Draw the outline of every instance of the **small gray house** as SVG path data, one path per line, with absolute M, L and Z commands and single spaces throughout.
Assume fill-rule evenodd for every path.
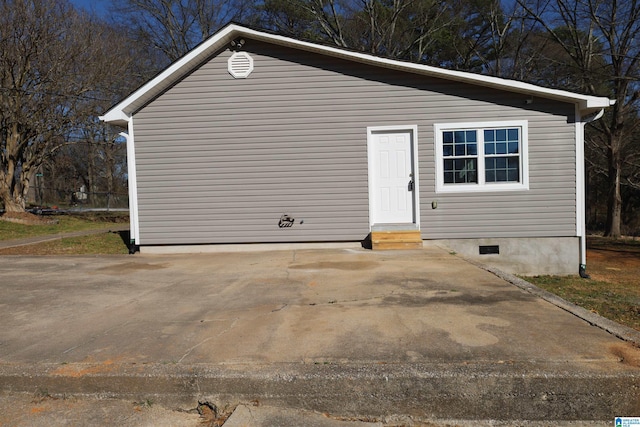
M 585 265 L 584 124 L 600 117 L 611 100 L 541 87 L 516 81 L 398 61 L 316 44 L 229 24 L 101 116 L 102 121 L 126 128 L 132 242 L 143 252 L 209 251 L 240 244 L 331 244 L 368 241 L 374 249 L 417 247 L 428 240 L 512 272 L 527 274 L 575 274 Z

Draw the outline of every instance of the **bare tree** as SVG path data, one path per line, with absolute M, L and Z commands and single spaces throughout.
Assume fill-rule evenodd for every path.
M 7 212 L 21 212 L 25 210 L 26 200 L 33 176 L 43 163 L 54 164 L 58 151 L 84 138 L 82 129 L 99 123 L 97 116 L 107 107 L 129 91 L 139 82 L 135 76 L 134 59 L 139 59 L 128 46 L 122 31 L 97 20 L 94 16 L 76 11 L 67 0 L 0 0 L 0 199 Z
M 489 0 L 484 2 L 475 2 L 461 1 L 455 13 L 463 18 L 458 18 L 461 22 L 455 29 L 461 36 L 453 39 L 452 45 L 460 60 L 460 68 L 469 70 L 478 69 L 483 72 L 491 75 L 522 80 L 531 80 L 537 78 L 540 65 L 539 60 L 546 47 L 545 42 L 549 39 L 540 37 L 541 32 L 531 20 L 527 18 L 526 12 L 518 3 L 506 4 L 497 0 Z
M 0 196 L 7 212 L 23 211 L 32 173 L 49 156 L 66 142 L 66 136 L 77 119 L 77 107 L 84 97 L 90 96 L 90 89 L 83 78 L 83 68 L 93 54 L 91 47 L 93 35 L 89 30 L 83 33 L 80 21 L 86 18 L 76 13 L 65 0 L 5 0 L 0 3 Z
M 421 62 L 435 62 L 441 56 L 434 53 L 444 44 L 443 36 L 452 26 L 452 17 L 455 13 L 455 8 L 450 5 L 451 1 L 441 0 L 265 0 L 259 12 L 263 15 L 257 21 L 264 26 L 289 35 L 322 41 L 341 47 L 353 49 L 378 55 Z
M 348 33 L 352 44 L 355 48 L 375 54 L 401 59 L 422 61 L 431 57 L 432 48 L 438 45 L 443 31 L 450 27 L 452 23 L 451 14 L 452 10 L 451 5 L 444 1 L 438 0 L 410 0 L 406 1 L 394 0 L 387 1 L 371 0 L 358 0 L 349 11 L 350 15 Z
M 302 2 L 302 6 L 314 17 L 324 33 L 327 36 L 331 39 L 336 46 L 345 47 L 349 47 L 343 35 L 343 16 L 342 16 L 340 4 L 333 0 L 311 0 L 309 1 Z
M 263 28 L 273 30 L 281 34 L 294 37 L 301 39 L 314 40 L 319 39 L 319 33 L 314 15 L 304 4 L 303 0 L 264 0 L 260 6 L 254 12 L 253 21 Z
M 632 176 L 622 176 L 629 159 L 635 162 L 633 135 L 638 128 L 638 108 L 640 69 L 640 44 L 636 35 L 640 33 L 640 0 L 555 0 L 536 5 L 524 0 L 517 0 L 537 22 L 542 25 L 551 38 L 563 49 L 579 71 L 574 88 L 595 95 L 608 95 L 617 102 L 609 110 L 605 118 L 594 123 L 590 129 L 596 132 L 591 141 L 593 152 L 602 152 L 606 160 L 605 171 L 608 183 L 607 219 L 605 226 L 605 235 L 618 238 L 621 234 L 622 197 L 621 186 L 624 182 L 631 183 Z M 601 81 L 606 81 L 607 93 L 602 92 Z M 597 62 L 604 58 L 603 65 Z
M 141 43 L 151 46 L 165 56 L 169 62 L 174 61 L 182 56 L 223 25 L 232 20 L 241 20 L 253 8 L 253 3 L 249 1 L 237 0 L 115 0 L 114 9 L 123 20 L 126 25 L 134 29 L 138 39 Z

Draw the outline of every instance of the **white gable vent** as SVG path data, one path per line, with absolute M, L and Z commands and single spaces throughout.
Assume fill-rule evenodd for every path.
M 228 60 L 228 70 L 231 75 L 236 78 L 246 78 L 250 75 L 253 70 L 253 59 L 248 53 L 244 52 L 235 52 Z

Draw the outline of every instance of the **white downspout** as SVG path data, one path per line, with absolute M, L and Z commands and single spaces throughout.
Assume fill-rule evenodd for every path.
M 584 278 L 590 278 L 586 272 L 586 255 L 587 251 L 586 244 L 586 196 L 585 153 L 584 147 L 585 141 L 585 128 L 586 124 L 599 119 L 604 115 L 604 108 L 594 115 L 585 117 L 581 116 L 578 106 L 576 106 L 576 197 L 576 221 L 577 235 L 580 241 L 580 256 L 579 275 Z
M 133 123 L 133 117 L 129 117 L 127 121 L 128 123 L 128 132 L 123 132 L 120 134 L 126 138 L 128 179 L 129 205 L 130 217 L 130 244 L 137 246 L 140 244 L 138 205 L 137 181 L 135 150 Z M 135 248 L 130 249 L 135 250 Z

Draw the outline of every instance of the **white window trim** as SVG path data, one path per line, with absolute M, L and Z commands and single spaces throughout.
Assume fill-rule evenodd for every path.
M 442 123 L 434 124 L 436 188 L 436 193 L 488 192 L 505 191 L 520 191 L 529 189 L 528 135 L 528 121 L 524 120 L 518 120 L 516 121 L 500 121 L 478 122 L 448 123 Z M 468 130 L 480 130 L 492 128 L 504 128 L 507 127 L 519 127 L 521 130 L 521 151 L 520 156 L 521 182 L 515 183 L 488 183 L 484 182 L 484 174 L 485 170 L 484 165 L 484 146 L 478 145 L 478 183 L 472 184 L 444 184 L 443 157 L 443 146 L 442 135 L 443 131 Z

